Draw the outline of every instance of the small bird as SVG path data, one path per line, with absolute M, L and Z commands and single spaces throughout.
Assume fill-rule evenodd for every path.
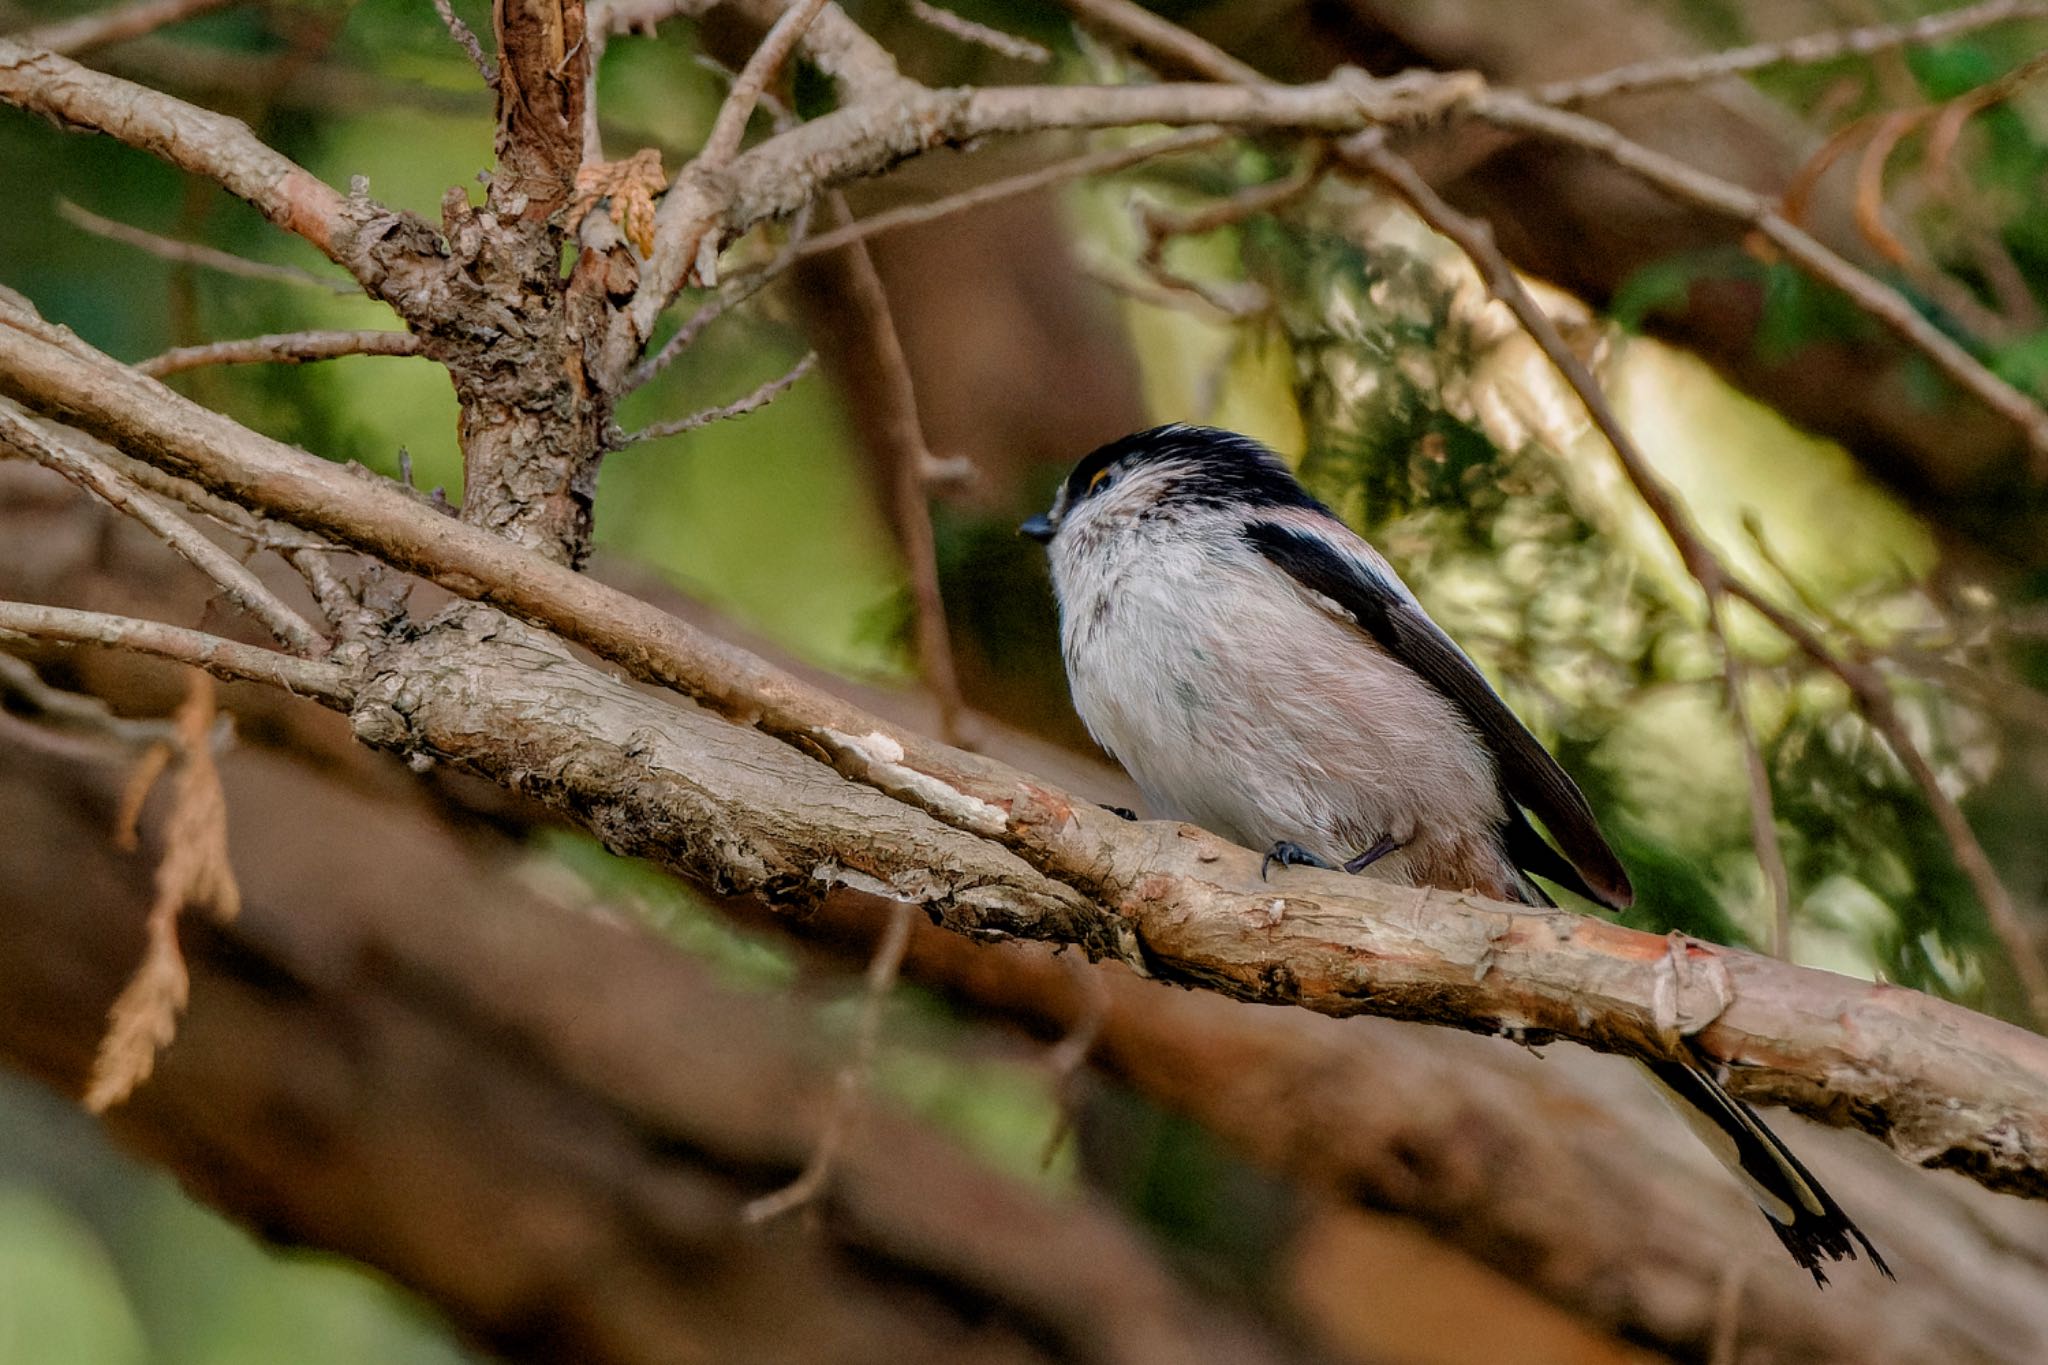
M 1062 648 L 1075 706 L 1092 735 L 1130 772 L 1154 815 L 1187 821 L 1266 853 L 1262 878 L 1276 865 L 1306 865 L 1539 906 L 1555 905 L 1536 877 L 1615 910 L 1629 906 L 1634 890 L 1582 793 L 1376 551 L 1304 489 L 1280 457 L 1250 437 L 1175 423 L 1106 444 L 1078 462 L 1046 513 L 1024 522 L 1020 532 L 1047 545 L 1060 612 Z M 1888 1279 L 1884 1259 L 1780 1139 L 1701 1065 L 1662 1061 L 1642 1064 L 1706 1144 L 1744 1184 L 1791 1255 L 1824 1286 L 1821 1259 L 1855 1258 L 1853 1239 Z M 1555 847 L 1530 824 L 1540 819 Z

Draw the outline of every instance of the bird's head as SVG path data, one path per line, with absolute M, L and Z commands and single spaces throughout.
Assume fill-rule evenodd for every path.
M 1023 522 L 1019 532 L 1044 544 L 1080 534 L 1112 533 L 1151 517 L 1171 517 L 1180 512 L 1215 511 L 1251 514 L 1286 508 L 1321 508 L 1278 455 L 1251 437 L 1208 427 L 1172 423 L 1142 431 L 1104 445 L 1083 458 L 1064 481 L 1048 511 Z

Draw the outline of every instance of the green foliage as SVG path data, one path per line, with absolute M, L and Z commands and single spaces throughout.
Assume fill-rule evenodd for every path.
M 1718 649 L 1663 534 L 1611 475 L 1612 457 L 1525 342 L 1477 309 L 1471 279 L 1450 252 L 1380 205 L 1333 191 L 1297 211 L 1251 221 L 1236 232 L 1237 269 L 1271 292 L 1276 316 L 1239 325 L 1236 346 L 1262 345 L 1277 320 L 1306 434 L 1303 479 L 1385 551 L 1419 595 L 1586 786 L 1642 891 L 1629 923 L 1730 942 L 1767 943 L 1771 902 L 1750 842 L 1746 768 L 1724 704 Z M 1793 882 L 1795 945 L 1807 959 L 1999 1007 L 2013 1005 L 1999 951 L 1922 798 L 1833 684 L 1809 685 L 1803 663 L 1751 615 L 1730 618 L 1737 646 L 1756 655 L 1750 690 Z M 1776 592 L 1812 594 L 1874 636 L 1927 626 L 1933 609 L 1915 581 L 1933 561 L 1926 537 L 1905 512 L 1862 482 L 1844 457 L 1646 342 L 1615 344 L 1605 383 L 1664 477 L 1677 486 L 1728 563 Z M 1623 290 L 1631 322 L 1682 302 L 1695 281 L 1734 274 L 1763 281 L 1767 306 L 1759 344 L 1785 353 L 1872 325 L 1836 293 L 1790 270 L 1722 251 L 1665 263 Z M 1997 762 L 1982 721 L 1956 698 L 1929 691 L 1914 697 L 1919 727 L 1946 780 L 1979 785 Z M 1170 346 L 1142 356 L 1155 365 L 1183 363 Z

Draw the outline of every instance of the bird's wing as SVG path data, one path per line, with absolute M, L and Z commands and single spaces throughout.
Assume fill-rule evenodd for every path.
M 1525 825 L 1511 852 L 1526 869 L 1585 893 L 1610 908 L 1623 909 L 1634 901 L 1630 881 L 1578 787 L 1494 691 L 1464 652 L 1435 624 L 1363 542 L 1335 520 L 1319 521 L 1314 531 L 1276 519 L 1251 522 L 1242 533 L 1255 549 L 1305 588 L 1332 603 L 1389 653 L 1411 668 L 1456 705 L 1492 752 L 1511 800 L 1539 817 L 1580 877 L 1568 880 L 1525 845 L 1542 842 Z

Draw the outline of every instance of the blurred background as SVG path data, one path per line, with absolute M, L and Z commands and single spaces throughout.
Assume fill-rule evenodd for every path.
M 1295 141 L 1231 139 L 877 236 L 872 243 L 943 477 L 930 513 L 967 738 L 1106 801 L 1129 800 L 1068 707 L 1042 554 L 1012 529 L 1094 444 L 1160 420 L 1212 422 L 1261 436 L 1378 546 L 1586 788 L 1640 888 L 1627 922 L 1770 951 L 1777 911 L 1752 841 L 1749 778 L 1714 635 L 1684 566 L 1581 408 L 1456 250 L 1380 191 L 1318 171 Z M 1377 1178 L 1232 1127 L 1174 1076 L 1148 1074 L 1137 1028 L 1081 1073 L 1055 1055 L 1078 1006 L 1009 1000 L 934 945 L 887 1003 L 872 1080 L 881 1104 L 1036 1200 L 1109 1209 L 1176 1283 L 1263 1344 L 1230 1354 L 1374 1362 L 2047 1358 L 2048 1328 L 2010 1303 L 2040 1288 L 2048 1225 L 2034 1210 L 1901 1165 L 1865 1138 L 1785 1127 L 1877 1240 L 1914 1237 L 1891 1308 L 1814 1298 L 1765 1233 L 1669 1120 L 1588 1059 L 1380 1026 L 1390 1052 L 1332 1077 L 1385 1080 L 1384 1106 L 1486 1090 L 1491 1110 L 1578 1133 L 1557 1149 L 1410 1152 L 1360 1118 L 1323 1115 L 1392 1153 Z M 1486 218 L 1726 562 L 1888 681 L 1906 725 L 1984 846 L 2038 947 L 2048 890 L 2048 499 L 2021 437 L 1853 306 L 1723 219 L 1661 197 L 1605 163 L 1472 126 L 1403 144 L 1447 199 Z M 919 718 L 913 591 L 859 364 L 840 320 L 846 265 L 824 255 L 723 315 L 619 414 L 628 429 L 732 401 L 816 348 L 821 366 L 763 410 L 611 455 L 596 506 L 601 574 Z M 43 1085 L 61 1068 L 16 1042 L 0 1087 L 0 1362 L 429 1362 L 584 1354 L 433 1306 L 446 1283 L 403 1285 L 299 1241 L 288 1168 L 350 1138 L 324 1128 L 276 1167 L 278 1193 L 221 1200 L 203 1150 L 93 1122 Z M 1931 44 L 1600 102 L 1590 112 L 1702 169 L 1774 194 L 1801 185 L 1801 218 L 2017 387 L 2048 399 L 2048 83 L 2009 82 L 1938 149 L 1911 133 L 1874 158 L 1873 115 L 1945 107 L 2036 57 L 2048 23 L 2016 21 Z M 240 739 L 228 763 L 235 866 L 253 905 L 322 902 L 335 917 L 454 904 L 531 907 L 672 945 L 712 991 L 763 1008 L 813 1073 L 838 1064 L 860 1008 L 861 907 L 791 932 L 604 851 L 463 777 L 415 777 L 349 745 L 334 716 L 229 688 Z M 1740 609 L 1729 616 L 1790 877 L 1789 956 L 1800 963 L 1912 987 L 2027 1024 L 2025 991 L 1922 790 L 1836 678 Z M 92 52 L 89 63 L 234 115 L 321 177 L 425 214 L 491 163 L 491 99 L 425 0 L 269 0 Z M 301 280 L 244 277 L 170 259 L 80 225 L 98 218 L 318 275 L 325 263 L 242 204 L 135 151 L 0 112 L 0 281 L 119 359 L 262 332 L 391 325 L 382 306 Z M 1943 8 L 1885 0 L 1238 0 L 1157 7 L 1278 80 L 1316 79 L 1336 66 L 1469 68 L 1516 86 Z M 456 406 L 444 371 L 421 359 L 363 357 L 316 365 L 193 369 L 173 386 L 283 441 L 459 495 Z M 0 464 L 0 593 L 227 629 L 227 613 L 132 529 L 12 461 Z M 118 767 L 34 743 L 11 716 L 0 773 L 12 953 L 44 916 L 121 902 L 147 874 L 103 846 Z M 706 133 L 745 38 L 680 19 L 606 48 L 600 86 L 608 155 L 654 147 L 672 174 Z M 1633 1188 L 1590 1153 L 1619 1132 L 1689 1178 L 1751 1273 L 1602 1295 L 1597 1269 L 1558 1260 L 1577 1235 L 1623 1263 L 1660 1237 L 1649 1209 L 1580 1213 L 1540 1172 L 1582 1171 L 1591 1204 Z M 893 0 L 851 0 L 848 11 L 928 84 L 1150 79 L 1051 4 L 964 0 L 952 9 L 1042 47 L 1042 60 L 969 45 Z M 847 194 L 860 218 L 1155 134 L 1139 131 L 935 153 Z M 44 658 L 43 677 L 142 716 L 169 710 L 176 680 L 129 659 Z M 25 1034 L 92 1033 L 106 996 L 52 985 L 0 993 L 0 1011 L 56 1001 Z M 1218 230 L 1149 237 L 1147 225 L 1293 178 L 1299 187 Z M 1515 1235 L 1471 1193 L 1500 1183 L 1557 1198 Z M 1930 1264 L 1948 1236 L 1995 1262 L 1968 1299 Z M 0 0 L 0 33 L 98 6 Z M 728 273 L 765 263 L 787 235 L 780 226 L 732 249 Z M 1434 1116 L 1446 1143 L 1481 1121 L 1477 1109 Z M 389 1269 L 367 1212 L 350 1246 Z M 492 1261 L 489 1226 L 443 1254 Z M 806 69 L 790 96 L 806 112 L 828 97 Z M 251 1125 L 301 1122 L 248 1097 Z M 378 1103 L 359 1074 L 338 1109 Z M 508 1193 L 503 1218 L 552 1217 Z M 488 36 L 487 5 L 453 7 Z

